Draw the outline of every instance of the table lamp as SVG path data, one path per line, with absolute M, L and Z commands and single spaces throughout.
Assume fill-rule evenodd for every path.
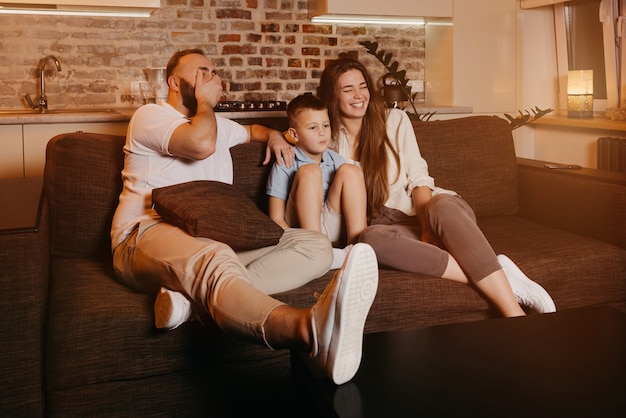
M 593 117 L 593 70 L 572 70 L 568 72 L 567 103 L 567 115 L 571 118 L 589 118 Z

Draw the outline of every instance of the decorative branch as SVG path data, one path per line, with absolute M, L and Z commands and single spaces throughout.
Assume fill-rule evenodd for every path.
M 535 108 L 532 108 L 533 116 L 526 109 L 524 114 L 522 111 L 518 111 L 520 115 L 514 117 L 509 114 L 505 114 L 505 116 L 508 120 L 510 124 L 512 130 L 513 130 L 530 123 L 540 118 L 553 111 L 553 109 L 547 109 L 543 110 L 535 106 Z
M 415 101 L 416 93 L 412 95 L 410 86 L 408 84 L 409 81 L 406 77 L 406 70 L 398 70 L 399 66 L 398 61 L 393 60 L 393 54 L 384 50 L 378 51 L 379 44 L 377 42 L 365 41 L 360 41 L 359 44 L 366 48 L 368 53 L 376 57 L 378 61 L 382 64 L 396 81 L 410 104 L 414 113 L 408 116 L 413 116 L 419 120 L 426 121 L 436 112 L 429 113 L 422 115 L 416 110 Z

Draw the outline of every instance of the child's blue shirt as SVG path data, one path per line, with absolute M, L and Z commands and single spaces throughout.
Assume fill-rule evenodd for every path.
M 295 156 L 292 166 L 288 168 L 284 164 L 278 165 L 275 161 L 270 172 L 266 188 L 267 195 L 287 201 L 296 171 L 302 166 L 308 164 L 315 164 L 316 162 L 309 158 L 296 144 L 295 149 Z M 319 165 L 321 169 L 323 178 L 323 195 L 325 200 L 329 188 L 332 183 L 336 170 L 346 161 L 343 157 L 334 151 L 327 149 L 322 155 L 322 160 Z

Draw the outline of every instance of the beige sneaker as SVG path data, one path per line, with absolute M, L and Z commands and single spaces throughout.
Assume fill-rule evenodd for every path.
M 378 264 L 374 251 L 368 244 L 358 243 L 351 248 L 341 269 L 337 272 L 312 309 L 313 342 L 313 349 L 310 355 L 313 361 L 334 383 L 339 385 L 348 381 L 355 375 L 360 365 L 362 350 L 363 330 L 368 313 L 376 294 L 378 283 Z

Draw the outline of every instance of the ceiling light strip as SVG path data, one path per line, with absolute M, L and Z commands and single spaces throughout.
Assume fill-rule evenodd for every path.
M 420 17 L 385 16 L 380 17 L 376 16 L 358 15 L 338 15 L 328 14 L 326 15 L 315 16 L 310 19 L 312 23 L 326 23 L 349 24 L 375 24 L 406 25 L 423 25 L 426 23 L 424 18 Z
M 149 17 L 151 13 L 152 9 L 144 8 L 106 7 L 98 7 L 80 6 L 76 7 L 61 5 L 57 6 L 51 5 L 42 6 L 40 5 L 23 5 L 12 7 L 4 5 L 0 5 L 0 14 L 20 14 L 43 15 L 85 16 L 124 17 Z

